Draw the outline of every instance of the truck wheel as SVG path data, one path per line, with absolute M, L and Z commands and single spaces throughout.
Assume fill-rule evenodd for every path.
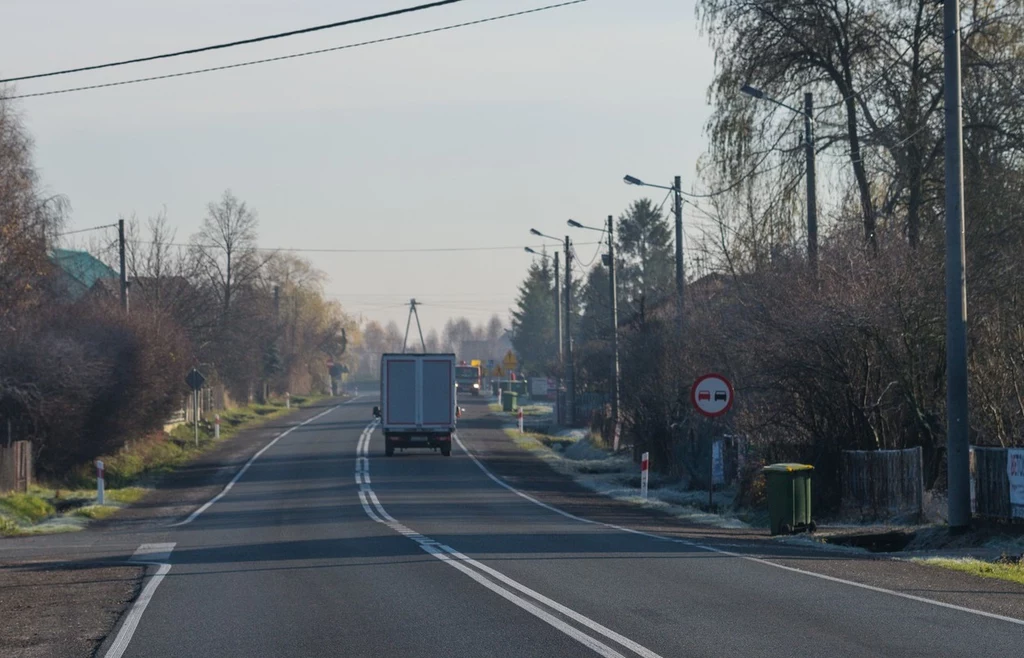
M 394 446 L 387 442 L 387 440 L 386 439 L 385 446 L 385 455 L 388 457 L 392 457 L 394 454 Z
M 451 454 L 451 447 L 449 443 L 448 445 L 444 446 L 441 447 L 441 454 L 446 457 L 449 457 Z

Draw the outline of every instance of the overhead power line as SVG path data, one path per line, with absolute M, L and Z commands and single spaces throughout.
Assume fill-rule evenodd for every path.
M 104 225 L 87 228 L 80 229 L 64 232 L 57 234 L 57 237 L 61 237 L 65 236 L 109 228 L 116 228 L 119 224 L 107 224 L 109 225 Z
M 338 253 L 355 254 L 364 253 L 368 254 L 385 253 L 435 253 L 460 252 L 513 251 L 522 251 L 524 245 L 514 245 L 512 246 L 443 247 L 407 248 L 300 248 L 278 247 L 258 247 L 255 251 L 266 252 L 314 253 Z M 186 243 L 159 243 L 167 246 L 188 248 L 193 247 L 204 247 L 201 245 Z M 591 242 L 580 243 L 580 245 L 593 245 L 599 243 Z M 544 245 L 534 245 L 530 248 L 542 249 Z M 143 244 L 158 244 L 146 240 Z
M 545 11 L 588 2 L 590 0 L 570 0 L 560 3 L 449 25 L 333 47 L 219 66 L 161 75 L 129 79 L 115 82 L 60 89 L 50 91 L 7 96 L 8 99 L 20 99 L 55 95 L 129 85 L 134 84 L 189 76 L 257 65 L 373 45 L 462 28 Z M 26 78 L 13 78 L 9 80 L 17 80 Z
M 100 64 L 15 77 L 0 80 L 0 84 L 28 80 L 57 76 L 116 67 L 178 57 L 257 43 L 347 26 L 420 11 L 457 3 L 465 0 L 438 0 L 433 2 L 321 25 L 240 40 L 160 54 L 116 61 Z

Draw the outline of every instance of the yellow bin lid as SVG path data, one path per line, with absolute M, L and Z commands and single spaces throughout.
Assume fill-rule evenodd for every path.
M 786 472 L 810 471 L 814 469 L 813 465 L 793 463 L 778 463 L 765 466 L 762 470 L 765 472 L 777 473 Z

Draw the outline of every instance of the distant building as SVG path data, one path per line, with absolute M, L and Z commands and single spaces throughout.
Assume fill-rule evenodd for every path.
M 61 249 L 53 249 L 49 257 L 56 266 L 55 289 L 71 300 L 76 301 L 95 291 L 104 290 L 116 290 L 120 274 L 87 252 Z

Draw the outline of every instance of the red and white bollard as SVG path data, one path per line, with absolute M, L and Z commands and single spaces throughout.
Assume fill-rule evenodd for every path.
M 219 441 L 220 437 L 220 419 L 219 414 L 215 414 L 214 425 L 214 439 Z
M 285 396 L 286 402 L 286 408 L 290 410 L 290 393 L 286 392 Z
M 641 458 L 641 498 L 647 501 L 648 497 L 649 462 L 649 452 L 643 452 Z
M 104 476 L 104 463 L 100 460 L 96 460 L 95 465 L 97 469 L 97 505 L 105 505 L 105 493 L 104 488 L 105 483 Z
M 524 421 L 523 410 L 521 405 L 518 410 L 518 415 L 517 413 L 518 421 L 518 428 L 520 433 L 524 433 Z

